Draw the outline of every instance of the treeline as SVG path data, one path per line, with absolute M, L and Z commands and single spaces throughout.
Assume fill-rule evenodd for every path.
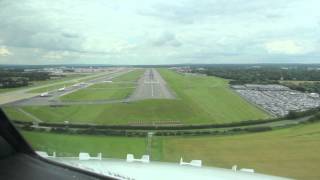
M 254 120 L 248 120 L 244 121 L 227 123 L 219 124 L 197 124 L 183 125 L 161 126 L 156 126 L 152 125 L 148 126 L 128 125 L 102 125 L 80 124 L 73 124 L 53 123 L 41 122 L 37 125 L 41 127 L 62 128 L 85 129 L 111 130 L 187 130 L 200 129 L 221 128 L 228 128 L 246 126 L 252 125 L 256 125 L 283 120 L 283 118 L 274 118 L 276 119 Z M 13 122 L 16 124 L 27 125 L 31 125 L 34 123 L 30 122 L 26 122 L 14 120 Z
M 103 129 L 105 130 L 93 128 L 85 129 L 74 129 L 66 127 L 43 128 L 35 126 L 27 125 L 20 126 L 18 127 L 22 130 L 28 131 L 47 132 L 63 134 L 73 134 L 80 135 L 78 134 L 93 135 L 98 135 L 115 136 L 138 137 L 147 137 L 148 135 L 148 131 L 136 130 L 125 130 Z M 152 134 L 155 136 L 188 136 L 211 135 L 222 135 L 239 133 L 250 132 L 261 132 L 268 131 L 272 130 L 272 128 L 267 126 L 260 126 L 256 127 L 240 128 L 236 128 L 225 130 L 183 130 L 175 131 L 165 130 L 157 131 Z
M 154 136 L 192 136 L 215 135 L 227 135 L 243 133 L 252 133 L 270 131 L 274 129 L 284 128 L 293 126 L 299 124 L 303 124 L 316 122 L 320 121 L 320 113 L 316 113 L 314 116 L 310 117 L 305 121 L 299 122 L 297 124 L 293 124 L 283 125 L 275 127 L 265 126 L 243 127 L 237 127 L 228 129 L 220 130 L 213 130 L 209 129 L 201 130 L 196 129 L 194 130 L 180 130 L 176 131 L 168 130 L 162 130 L 154 132 L 153 133 Z M 49 127 L 51 128 L 45 127 L 33 126 L 31 122 L 17 125 L 19 129 L 28 131 L 47 132 L 63 134 L 80 135 L 78 134 L 93 135 L 119 136 L 134 137 L 147 137 L 149 132 L 141 130 L 126 130 L 104 129 L 98 129 L 93 127 L 86 129 L 75 129 L 68 127 Z
M 176 125 L 168 126 L 170 125 L 163 126 L 149 125 L 106 125 L 84 124 L 60 123 L 40 122 L 36 125 L 40 127 L 59 128 L 83 129 L 111 130 L 143 130 L 147 131 L 152 130 L 188 130 L 201 129 L 224 128 L 231 128 L 236 127 L 234 128 L 253 125 L 259 125 L 267 123 L 275 122 L 288 119 L 293 120 L 300 118 L 312 116 L 320 112 L 320 107 L 316 108 L 311 109 L 304 111 L 291 111 L 284 117 L 260 120 L 249 120 L 219 124 L 200 124 L 180 125 Z M 11 120 L 18 125 L 24 125 L 31 126 L 35 123 L 31 122 L 15 120 Z
M 302 67 L 288 68 L 283 68 L 280 66 L 261 66 L 257 67 L 247 66 L 211 66 L 209 67 L 197 68 L 193 68 L 192 72 L 197 73 L 203 73 L 210 76 L 216 76 L 227 79 L 231 79 L 231 84 L 245 84 L 249 83 L 254 84 L 277 84 L 281 80 L 288 80 L 311 81 L 320 81 L 320 71 L 315 69 L 310 69 L 304 66 Z
M 179 125 L 166 126 L 146 125 L 105 125 L 83 124 L 77 124 L 67 123 L 69 124 L 61 123 L 40 122 L 36 124 L 41 127 L 64 128 L 87 129 L 99 129 L 103 130 L 107 129 L 120 130 L 186 130 L 199 129 L 222 128 L 228 128 L 245 126 L 256 125 L 267 123 L 275 122 L 287 119 L 291 119 L 294 120 L 298 118 L 306 117 L 314 115 L 320 111 L 320 107 L 314 108 L 309 110 L 303 111 L 291 111 L 284 117 L 268 119 L 260 120 L 249 120 L 219 124 L 201 124 Z M 22 125 L 33 125 L 33 122 L 29 122 L 16 120 L 12 120 L 15 124 Z
M 222 135 L 244 133 L 248 133 L 269 131 L 275 128 L 282 128 L 292 126 L 296 124 L 289 124 L 280 126 L 272 127 L 265 125 L 259 125 L 260 123 L 253 121 L 245 121 L 245 124 L 251 123 L 251 125 L 258 125 L 249 127 L 235 126 L 234 127 L 235 123 L 217 125 L 216 127 L 226 127 L 229 129 L 211 129 L 207 127 L 204 129 L 199 128 L 194 128 L 200 126 L 188 126 L 166 127 L 138 126 L 119 126 L 97 125 L 63 124 L 43 123 L 39 123 L 35 126 L 32 122 L 14 121 L 14 123 L 19 129 L 30 131 L 47 132 L 67 134 L 78 134 L 97 135 L 116 136 L 139 137 L 146 137 L 151 130 L 155 130 L 154 133 L 155 136 L 188 136 L 211 135 Z M 320 121 L 320 115 L 319 108 L 315 108 L 307 111 L 301 112 L 291 112 L 284 119 L 290 119 L 294 120 L 298 118 L 308 118 L 303 121 L 297 121 L 298 124 L 310 123 Z M 263 123 L 282 120 L 282 119 L 273 119 L 271 120 L 259 120 Z M 238 122 L 242 125 L 244 123 Z M 193 127 L 194 129 L 188 129 Z
M 309 120 L 305 122 L 309 123 L 316 122 L 320 121 L 320 112 L 317 113 L 313 116 L 308 119 Z
M 193 125 L 186 125 L 164 126 L 143 126 L 121 125 L 102 125 L 80 124 L 47 123 L 45 122 L 36 123 L 30 122 L 13 120 L 14 124 L 21 129 L 30 131 L 51 132 L 55 133 L 74 134 L 102 135 L 115 136 L 129 136 L 146 137 L 149 131 L 155 131 L 154 134 L 156 136 L 186 136 L 209 135 L 219 135 L 239 133 L 246 132 L 260 132 L 273 130 L 273 128 L 279 128 L 277 127 L 272 127 L 262 124 L 266 123 L 279 121 L 288 119 L 293 120 L 301 118 L 307 118 L 303 121 L 296 121 L 299 123 L 307 123 L 311 122 L 320 121 L 320 107 L 300 112 L 291 111 L 286 117 L 263 120 L 249 120 L 245 121 L 221 124 Z M 281 126 L 282 128 L 294 125 L 295 124 L 290 124 Z M 229 128 L 227 129 L 216 130 L 220 128 Z M 251 125 L 255 125 L 257 126 L 247 127 Z
M 29 79 L 21 77 L 0 77 L 0 88 L 13 88 L 17 87 L 28 86 L 29 84 Z
M 10 70 L 4 69 L 0 69 L 0 88 L 13 88 L 17 87 L 28 86 L 29 85 L 31 81 L 41 81 L 50 79 L 50 74 L 47 72 L 24 72 L 24 70 L 22 69 L 8 69 Z
M 285 119 L 289 119 L 294 120 L 298 118 L 306 117 L 316 115 L 320 112 L 320 107 L 318 107 L 316 108 L 311 109 L 304 111 L 290 111 L 285 117 Z
M 303 92 L 315 93 L 319 93 L 320 95 L 320 82 L 304 82 L 298 83 L 282 82 L 284 83 L 280 83 L 290 88 L 291 89 Z

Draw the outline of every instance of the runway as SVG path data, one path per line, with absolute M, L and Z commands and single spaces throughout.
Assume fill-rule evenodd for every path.
M 86 88 L 94 84 L 104 82 L 102 81 L 107 81 L 111 80 L 116 77 L 127 73 L 133 70 L 131 69 L 123 69 L 106 75 L 105 76 L 79 83 L 75 86 L 71 86 L 67 87 L 62 91 L 57 90 L 51 91 L 49 92 L 47 96 L 43 97 L 40 96 L 40 94 L 37 96 L 26 99 L 20 100 L 10 103 L 5 104 L 4 106 L 37 106 L 58 105 L 62 105 L 83 104 L 97 104 L 114 103 L 114 101 L 107 101 L 109 100 L 101 101 L 90 101 L 82 102 L 84 101 L 74 102 L 61 102 L 58 97 L 60 97 L 67 94 L 72 93 L 81 89 Z
M 129 98 L 130 101 L 136 100 L 149 99 L 174 99 L 175 97 L 173 93 L 169 90 L 165 81 L 161 76 L 156 69 L 147 69 L 144 74 L 139 80 L 138 82 L 138 86 L 134 92 Z
M 85 79 L 89 78 L 93 77 L 92 78 L 96 77 L 97 78 L 103 76 L 109 76 L 107 75 L 112 74 L 116 71 L 112 71 L 107 73 L 101 74 L 103 73 L 99 74 L 91 75 L 83 77 L 72 79 L 61 82 L 57 82 L 55 83 L 38 86 L 32 87 L 27 87 L 19 90 L 11 91 L 3 93 L 0 93 L 0 106 L 25 99 L 33 98 L 34 97 L 39 96 L 39 93 L 31 93 L 30 91 L 37 89 L 42 88 L 48 87 L 54 85 L 62 85 L 65 83 L 75 83 L 79 81 L 83 81 Z
M 125 99 L 117 100 L 103 100 L 81 101 L 60 101 L 60 97 L 67 94 L 72 93 L 81 89 L 86 88 L 94 84 L 103 82 L 104 81 L 108 81 L 118 76 L 120 76 L 129 72 L 133 69 L 123 69 L 101 77 L 81 83 L 76 86 L 71 86 L 67 87 L 62 91 L 56 90 L 48 92 L 48 96 L 42 97 L 40 95 L 26 99 L 20 100 L 10 103 L 5 104 L 4 106 L 64 106 L 69 105 L 100 104 L 123 103 L 127 103 L 131 101 L 135 101 L 147 99 L 174 99 L 175 97 L 173 93 L 168 88 L 165 81 L 158 72 L 154 69 L 147 69 L 139 80 L 137 87 L 132 94 L 132 95 Z

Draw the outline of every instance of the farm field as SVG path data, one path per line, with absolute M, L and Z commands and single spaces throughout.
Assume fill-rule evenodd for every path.
M 136 123 L 149 124 L 160 121 L 165 122 L 174 121 L 183 124 L 197 124 L 220 123 L 233 122 L 254 119 L 263 119 L 271 117 L 266 113 L 245 101 L 238 95 L 228 88 L 228 81 L 223 79 L 214 77 L 182 75 L 172 71 L 164 69 L 158 70 L 176 95 L 178 99 L 152 99 L 137 101 L 126 103 L 101 104 L 91 105 L 76 105 L 59 107 L 41 106 L 27 106 L 22 108 L 42 120 L 52 122 L 62 122 L 67 120 L 74 123 L 118 124 L 127 124 Z M 132 81 L 133 75 L 123 75 L 113 81 L 116 82 Z M 82 98 L 86 98 L 84 95 L 75 93 L 73 99 Z M 136 73 L 136 79 L 140 76 L 142 72 L 134 71 L 130 73 Z M 102 94 L 93 95 L 89 98 L 100 98 Z M 119 96 L 127 95 L 127 92 L 122 94 L 122 91 Z M 93 86 L 93 88 L 100 88 Z
M 205 166 L 211 166 L 229 168 L 236 164 L 241 168 L 252 168 L 261 173 L 295 178 L 300 179 L 318 179 L 320 173 L 317 169 L 320 163 L 320 159 L 319 154 L 320 144 L 319 140 L 320 136 L 320 123 L 301 125 L 285 129 L 275 130 L 267 132 L 237 135 L 219 136 L 185 137 L 154 137 L 152 147 L 152 160 L 161 161 L 178 162 L 182 156 L 185 161 L 196 159 L 201 159 Z M 62 135 L 48 133 L 28 132 L 23 132 L 26 138 L 36 150 L 42 150 L 50 152 L 55 151 L 64 155 L 72 155 L 76 156 L 79 151 L 83 151 L 88 152 L 94 155 L 99 152 L 102 152 L 104 156 L 124 159 L 126 153 L 132 153 L 139 156 L 145 153 L 145 138 L 114 137 L 96 136 Z

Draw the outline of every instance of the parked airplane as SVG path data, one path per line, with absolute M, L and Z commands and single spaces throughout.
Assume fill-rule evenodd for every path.
M 41 97 L 48 97 L 49 95 L 49 93 L 47 92 L 43 92 L 45 93 L 41 93 L 40 96 Z
M 57 90 L 60 91 L 65 91 L 66 87 L 65 89 L 65 86 Z

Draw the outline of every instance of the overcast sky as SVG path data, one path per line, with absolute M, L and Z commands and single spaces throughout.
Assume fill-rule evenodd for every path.
M 0 0 L 0 64 L 140 64 L 208 63 L 320 63 L 320 0 L 314 0 L 173 0 L 61 0 Z

